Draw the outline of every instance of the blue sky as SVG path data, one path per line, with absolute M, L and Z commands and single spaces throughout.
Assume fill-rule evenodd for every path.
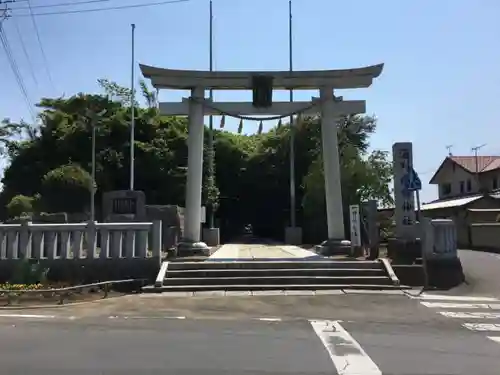
M 346 99 L 366 99 L 368 113 L 378 116 L 379 128 L 372 140 L 372 148 L 390 150 L 394 141 L 411 141 L 414 145 L 414 165 L 425 185 L 422 194 L 423 202 L 437 198 L 437 188 L 426 184 L 447 153 L 446 146 L 451 144 L 455 155 L 470 155 L 470 147 L 486 143 L 480 154 L 500 154 L 499 129 L 496 117 L 487 114 L 498 104 L 500 94 L 500 51 L 498 47 L 500 3 L 496 0 L 348 0 L 293 0 L 294 24 L 294 70 L 352 68 L 385 62 L 384 72 L 369 89 L 339 92 Z M 156 66 L 185 69 L 208 69 L 208 0 L 193 0 L 183 3 L 123 10 L 35 17 L 48 64 L 45 65 L 32 20 L 21 7 L 26 7 L 26 1 L 18 1 L 13 7 L 12 17 L 3 24 L 32 102 L 37 102 L 40 97 L 98 91 L 97 78 L 108 78 L 124 85 L 130 85 L 130 23 L 136 23 L 136 61 Z M 214 0 L 214 48 L 215 70 L 288 70 L 288 0 Z M 1 51 L 0 117 L 29 118 L 29 113 L 3 51 Z M 33 9 L 37 13 L 146 3 L 154 0 L 111 0 L 103 3 L 78 6 Z M 252 98 L 250 93 L 223 92 L 215 95 L 215 100 L 244 100 Z M 35 83 L 16 30 L 16 23 L 20 30 L 36 77 Z M 31 0 L 32 6 L 58 4 L 70 0 Z M 160 100 L 177 99 L 187 93 L 160 92 Z M 308 100 L 316 92 L 300 92 L 295 95 L 297 100 Z M 246 121 L 244 133 L 255 132 L 259 124 Z M 227 121 L 226 129 L 236 131 L 237 123 Z M 276 93 L 275 98 L 287 100 L 287 93 Z M 266 122 L 265 129 L 275 124 Z

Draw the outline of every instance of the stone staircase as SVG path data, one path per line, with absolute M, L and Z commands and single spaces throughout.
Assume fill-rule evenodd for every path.
M 190 262 L 163 262 L 154 286 L 145 287 L 144 291 L 155 292 L 184 291 L 207 291 L 224 290 L 228 291 L 249 290 L 308 290 L 331 289 L 368 289 L 377 290 L 398 289 L 402 288 L 388 261 L 384 259 L 373 261 L 334 261 L 326 259 L 324 260 L 245 260 Z

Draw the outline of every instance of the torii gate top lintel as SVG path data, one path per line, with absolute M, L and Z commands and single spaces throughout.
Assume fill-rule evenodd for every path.
M 326 86 L 338 89 L 368 88 L 372 83 L 373 79 L 378 77 L 382 72 L 384 64 L 374 65 L 360 68 L 336 70 L 296 71 L 214 71 L 184 70 L 166 69 L 140 64 L 140 68 L 144 77 L 150 79 L 153 86 L 158 89 L 190 89 L 201 86 L 205 89 L 236 90 L 252 90 L 252 76 L 267 76 L 273 78 L 273 89 L 316 89 Z

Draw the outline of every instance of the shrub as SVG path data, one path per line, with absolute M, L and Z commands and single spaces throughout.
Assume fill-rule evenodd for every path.
M 21 285 L 19 284 L 28 285 L 41 284 L 45 284 L 47 280 L 47 276 L 49 269 L 43 266 L 39 263 L 32 263 L 28 260 L 22 260 L 16 267 L 11 278 L 8 282 L 8 284 Z
M 10 201 L 6 206 L 8 214 L 10 218 L 17 217 L 25 216 L 33 213 L 36 199 L 35 197 L 26 196 L 21 194 L 13 197 Z
M 49 171 L 43 178 L 42 183 L 42 204 L 47 212 L 62 212 L 75 213 L 84 212 L 88 204 L 92 183 L 92 178 L 90 174 L 78 165 L 74 164 L 68 164 Z

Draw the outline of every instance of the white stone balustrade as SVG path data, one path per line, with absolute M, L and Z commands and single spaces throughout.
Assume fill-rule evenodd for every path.
M 20 224 L 0 224 L 0 260 L 33 259 L 37 260 L 74 259 L 137 259 L 156 258 L 161 260 L 161 255 L 162 234 L 161 221 L 152 222 L 100 223 L 94 222 L 53 224 L 24 222 Z
M 454 221 L 449 219 L 431 219 L 423 218 L 420 224 L 422 231 L 422 240 L 423 251 L 425 251 L 427 259 L 450 259 L 457 258 L 457 236 L 456 227 Z

